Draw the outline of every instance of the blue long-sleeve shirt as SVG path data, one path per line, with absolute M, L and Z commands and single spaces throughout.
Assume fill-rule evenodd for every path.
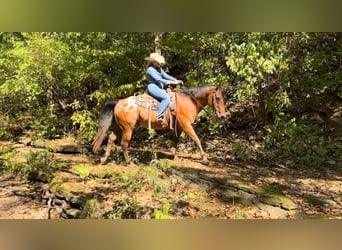
M 159 68 L 154 68 L 156 67 L 149 66 L 147 69 L 147 79 L 149 83 L 154 83 L 158 85 L 162 88 L 165 89 L 166 87 L 171 81 L 175 80 L 175 78 L 166 73 L 163 69 Z

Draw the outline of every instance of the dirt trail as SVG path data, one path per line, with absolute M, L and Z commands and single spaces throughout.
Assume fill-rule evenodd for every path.
M 12 179 L 2 179 L 0 182 L 0 219 L 47 219 L 47 206 L 45 202 L 41 197 L 42 195 L 40 191 L 41 185 L 36 183 Z
M 53 157 L 65 163 L 66 167 L 56 172 L 48 185 L 37 178 L 31 181 L 24 181 L 2 178 L 0 182 L 0 218 L 25 219 L 70 218 L 147 218 L 235 218 L 265 218 L 269 219 L 288 218 L 341 218 L 342 212 L 342 178 L 339 173 L 328 171 L 313 171 L 309 169 L 297 170 L 289 169 L 284 166 L 264 166 L 255 162 L 243 162 L 235 161 L 224 155 L 212 155 L 208 164 L 204 164 L 189 154 L 183 152 L 178 160 L 169 160 L 167 154 L 138 150 L 130 150 L 139 159 L 151 159 L 153 153 L 159 157 L 150 164 L 143 163 L 137 166 L 128 166 L 113 163 L 114 154 L 107 165 L 103 166 L 96 164 L 93 156 L 87 156 L 69 149 L 78 149 L 69 145 L 70 141 L 51 142 L 47 140 L 44 145 L 32 144 L 28 146 L 21 144 L 8 144 L 19 154 L 24 154 L 32 150 L 48 149 Z M 1 142 L 0 146 L 7 143 Z

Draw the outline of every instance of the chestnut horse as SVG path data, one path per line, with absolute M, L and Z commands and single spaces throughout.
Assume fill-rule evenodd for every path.
M 172 126 L 176 128 L 174 144 L 172 150 L 176 158 L 176 149 L 181 132 L 184 131 L 196 144 L 201 154 L 203 160 L 207 161 L 207 157 L 203 150 L 199 139 L 191 124 L 194 122 L 198 114 L 205 106 L 209 105 L 214 109 L 215 113 L 218 118 L 224 118 L 227 113 L 225 109 L 225 104 L 221 86 L 212 85 L 193 88 L 180 92 L 175 93 L 176 101 L 175 110 L 170 112 L 174 117 Z M 128 150 L 128 144 L 131 139 L 134 128 L 138 121 L 143 127 L 148 128 L 149 112 L 151 116 L 150 121 L 151 128 L 158 130 L 169 129 L 170 126 L 164 127 L 155 120 L 157 111 L 151 110 L 137 105 L 136 100 L 136 96 L 131 96 L 124 99 L 120 99 L 107 101 L 103 108 L 100 119 L 98 132 L 93 143 L 93 152 L 96 153 L 99 149 L 114 117 L 116 123 L 122 131 L 121 147 L 123 151 L 125 161 L 129 163 Z M 118 137 L 112 132 L 108 140 L 106 153 L 101 159 L 101 164 L 104 164 L 110 154 L 112 143 Z

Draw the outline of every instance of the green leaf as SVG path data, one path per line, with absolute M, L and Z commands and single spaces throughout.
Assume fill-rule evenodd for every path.
M 83 179 L 89 176 L 90 172 L 90 170 L 89 166 L 85 165 L 78 165 L 76 168 L 80 177 L 81 178 Z

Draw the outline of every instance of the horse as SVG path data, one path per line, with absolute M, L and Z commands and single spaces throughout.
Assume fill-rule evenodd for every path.
M 166 128 L 156 121 L 156 111 L 137 105 L 136 96 L 132 96 L 122 99 L 109 100 L 105 104 L 101 112 L 98 131 L 94 139 L 92 149 L 94 153 L 97 153 L 102 144 L 107 131 L 111 125 L 114 116 L 115 122 L 122 131 L 121 146 L 126 163 L 129 163 L 128 146 L 132 136 L 134 128 L 138 122 L 145 128 L 150 127 L 156 130 L 163 130 L 171 128 L 175 128 L 175 138 L 173 142 L 172 152 L 174 157 L 177 158 L 177 146 L 181 132 L 184 131 L 196 144 L 200 152 L 203 161 L 207 161 L 207 157 L 202 147 L 200 140 L 192 126 L 199 112 L 208 105 L 212 107 L 218 119 L 223 119 L 227 115 L 222 87 L 217 85 L 205 85 L 207 86 L 195 87 L 179 92 L 175 92 L 175 110 L 171 111 L 172 117 L 168 122 L 173 122 Z M 105 163 L 110 154 L 112 143 L 116 140 L 117 136 L 112 132 L 109 136 L 105 154 L 100 160 L 102 165 Z

